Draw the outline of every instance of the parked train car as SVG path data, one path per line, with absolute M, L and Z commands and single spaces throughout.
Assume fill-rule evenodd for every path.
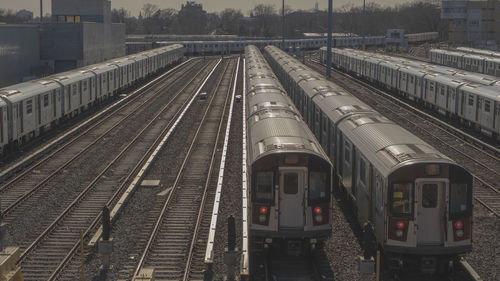
M 302 119 L 298 111 L 273 73 L 257 47 L 248 45 L 245 49 L 246 66 L 248 149 L 248 161 L 251 197 L 250 212 L 250 231 L 254 245 L 274 246 L 293 254 L 303 253 L 315 248 L 322 241 L 329 236 L 332 230 L 330 225 L 331 209 L 331 181 L 332 165 L 316 139 Z
M 335 67 L 354 74 L 370 82 L 385 88 L 397 94 L 419 103 L 451 119 L 459 121 L 477 130 L 490 137 L 498 139 L 500 135 L 500 85 L 498 80 L 492 80 L 493 77 L 484 77 L 470 73 L 456 72 L 435 68 L 422 67 L 418 64 L 403 65 L 400 61 L 389 58 L 378 58 L 370 53 L 344 49 L 333 49 L 332 63 Z M 366 73 L 370 70 L 371 74 Z
M 172 41 L 157 42 L 156 44 L 160 46 L 167 46 L 171 44 L 183 44 L 186 48 L 186 53 L 191 54 L 216 54 L 227 53 L 244 52 L 246 46 L 254 45 L 260 48 L 270 45 L 276 46 L 281 48 L 282 43 L 282 39 L 271 39 L 267 40 L 261 39 L 259 40 L 208 41 L 188 41 L 170 42 Z M 327 44 L 327 38 L 310 38 L 306 39 L 287 39 L 285 42 L 285 48 L 293 51 L 298 50 L 303 50 L 318 49 Z M 362 46 L 363 42 L 363 37 L 337 37 L 333 39 L 333 45 L 340 47 L 349 47 L 358 48 Z M 368 46 L 382 46 L 385 42 L 385 37 L 381 36 L 371 36 L 369 37 L 365 37 L 365 44 Z
M 494 86 L 500 89 L 500 78 L 495 76 L 477 73 L 458 69 L 451 67 L 434 64 L 408 58 L 397 57 L 379 53 L 364 52 L 364 51 L 352 49 L 342 50 L 342 51 L 355 53 L 357 56 L 362 57 L 387 61 L 406 66 L 410 68 L 420 69 L 431 72 L 436 73 L 453 76 L 455 79 L 467 82 L 480 84 L 486 86 Z M 320 48 L 320 55 L 321 61 L 325 62 L 326 54 L 326 47 Z M 360 61 L 359 59 L 354 61 Z
M 461 52 L 479 55 L 489 57 L 500 58 L 500 52 L 493 51 L 489 50 L 472 48 L 466 47 L 458 47 L 457 46 L 456 51 Z
M 455 67 L 457 68 L 489 75 L 500 76 L 500 58 L 492 57 L 488 57 L 475 54 L 437 49 L 430 49 L 430 58 L 432 63 L 449 66 Z
M 405 38 L 407 39 L 409 44 L 418 44 L 427 42 L 431 42 L 435 41 L 439 39 L 439 33 L 437 32 L 422 32 L 424 33 L 405 34 Z
M 372 226 L 378 247 L 383 253 L 390 267 L 399 268 L 415 268 L 424 272 L 434 272 L 444 270 L 472 248 L 472 175 L 459 165 L 416 136 L 389 120 L 361 101 L 282 51 L 269 45 L 266 49 L 266 57 L 288 93 L 303 101 L 302 113 L 305 117 L 309 111 L 307 123 L 325 149 L 334 165 L 335 183 L 346 192 L 348 198 L 353 204 L 360 225 L 368 224 Z
M 37 136 L 45 130 L 49 129 L 61 121 L 79 114 L 95 104 L 111 97 L 121 91 L 169 65 L 180 61 L 184 55 L 184 47 L 180 45 L 172 45 L 143 53 L 116 59 L 53 75 L 40 79 L 13 85 L 0 89 L 0 137 L 1 141 L 0 153 L 4 153 L 9 146 L 16 146 Z

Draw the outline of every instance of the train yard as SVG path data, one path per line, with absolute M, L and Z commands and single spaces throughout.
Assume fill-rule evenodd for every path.
M 154 280 L 211 280 L 221 280 L 234 273 L 241 280 L 361 280 L 357 259 L 375 242 L 367 240 L 352 202 L 337 185 L 335 171 L 315 178 L 298 168 L 276 167 L 279 172 L 269 185 L 265 170 L 275 163 L 301 165 L 304 161 L 309 169 L 320 169 L 316 158 L 304 160 L 302 152 L 270 160 L 261 160 L 277 150 L 306 148 L 336 165 L 322 138 L 294 146 L 290 120 L 308 124 L 311 129 L 307 136 L 318 136 L 307 116 L 300 116 L 301 105 L 276 67 L 278 54 L 268 49 L 265 58 L 247 47 L 245 55 L 195 57 L 171 64 L 157 76 L 151 76 L 128 90 L 115 100 L 110 100 L 68 125 L 63 124 L 50 141 L 30 142 L 25 153 L 22 148 L 2 159 L 0 194 L 4 245 L 19 247 L 21 252 L 18 264 L 25 280 Z M 391 121 L 428 143 L 469 172 L 473 177 L 472 247 L 453 273 L 433 276 L 382 271 L 381 280 L 474 280 L 473 273 L 479 274 L 483 280 L 496 280 L 500 275 L 500 149 L 497 142 L 446 120 L 433 112 L 350 73 L 334 68 L 331 81 Z M 314 229 L 313 237 L 305 230 L 298 239 L 289 225 L 280 225 L 284 211 L 283 200 L 301 192 L 305 194 L 294 207 L 305 214 L 302 223 L 306 230 Z M 103 207 L 110 210 L 110 233 L 113 250 L 108 264 L 99 249 L 104 230 Z M 291 172 L 299 175 L 288 182 L 310 181 L 310 190 L 282 191 Z M 304 58 L 305 65 L 323 75 L 325 68 L 316 51 Z M 263 130 L 264 124 L 274 117 L 286 120 Z M 321 192 L 321 182 L 331 180 L 333 188 Z M 273 223 L 287 232 L 273 236 Z M 277 95 L 291 96 L 288 104 Z M 279 242 L 286 233 L 291 241 Z M 313 195 L 313 186 L 319 190 Z

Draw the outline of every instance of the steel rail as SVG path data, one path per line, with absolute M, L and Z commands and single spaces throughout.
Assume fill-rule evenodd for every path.
M 208 106 L 199 125 L 192 142 L 190 146 L 187 154 L 183 162 L 177 175 L 171 190 L 166 200 L 158 217 L 152 232 L 149 238 L 144 251 L 137 265 L 133 275 L 134 280 L 139 273 L 145 262 L 147 256 L 152 247 L 153 242 L 158 234 L 161 224 L 162 220 L 165 215 L 167 209 L 173 197 L 173 194 L 177 191 L 179 182 L 182 174 L 186 166 L 189 159 L 198 135 L 201 129 L 202 125 L 210 107 Z M 199 93 L 219 65 L 221 63 L 222 59 L 221 59 L 214 68 L 199 88 Z M 213 95 L 211 99 L 210 104 L 213 100 L 215 95 Z
M 188 281 L 193 259 L 195 245 L 197 241 L 204 210 L 207 198 L 207 195 L 210 183 L 212 171 L 214 167 L 219 139 L 222 133 L 222 126 L 224 122 L 224 118 L 228 102 L 230 102 L 230 109 L 226 129 L 226 134 L 222 154 L 224 158 L 221 159 L 222 175 L 219 174 L 220 185 L 217 185 L 216 197 L 213 201 L 217 199 L 217 193 L 220 199 L 220 188 L 222 187 L 223 171 L 223 167 L 225 159 L 225 153 L 227 150 L 227 142 L 228 142 L 232 113 L 234 97 L 237 81 L 239 62 L 239 58 L 235 69 L 231 71 L 231 78 L 235 73 L 235 78 L 230 82 L 235 84 L 232 96 L 230 95 L 231 89 L 231 83 L 227 90 L 225 103 L 221 115 L 221 117 L 217 131 L 217 136 L 214 145 L 209 167 L 208 175 L 205 182 L 204 193 L 202 197 L 202 202 L 201 202 L 195 227 L 191 241 L 183 277 L 183 281 Z M 218 90 L 223 80 L 222 77 L 217 88 Z M 214 201 L 214 209 L 216 205 Z

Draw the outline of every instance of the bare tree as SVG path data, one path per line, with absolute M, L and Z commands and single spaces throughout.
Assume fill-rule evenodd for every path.
M 239 29 L 239 20 L 244 17 L 243 16 L 242 12 L 239 10 L 233 9 L 229 9 L 229 8 L 222 11 L 219 16 L 220 18 L 220 25 L 221 33 L 226 34 L 237 34 Z
M 147 3 L 145 5 L 144 3 L 142 10 L 144 19 L 145 18 L 149 18 L 153 16 L 159 9 L 158 5 Z

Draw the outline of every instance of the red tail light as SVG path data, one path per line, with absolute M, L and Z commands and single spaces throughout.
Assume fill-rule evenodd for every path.
M 392 218 L 390 218 L 389 221 L 388 238 L 392 240 L 402 241 L 406 241 L 407 240 L 408 228 L 409 221 L 408 220 L 404 220 Z
M 329 219 L 328 209 L 326 205 L 322 206 L 316 206 L 312 207 L 312 209 L 313 225 L 315 225 L 328 224 L 329 222 L 328 217 Z
M 404 229 L 405 225 L 405 223 L 401 221 L 399 221 L 396 223 L 396 227 L 399 229 Z
M 256 204 L 253 209 L 252 212 L 252 217 L 253 217 L 252 221 L 254 224 L 267 225 L 269 224 L 270 214 L 270 206 L 262 205 L 258 205 Z
M 470 218 L 463 218 L 465 219 L 457 220 L 453 221 L 453 227 L 454 241 L 460 241 L 470 239 L 471 236 L 470 231 L 471 233 L 470 226 Z

